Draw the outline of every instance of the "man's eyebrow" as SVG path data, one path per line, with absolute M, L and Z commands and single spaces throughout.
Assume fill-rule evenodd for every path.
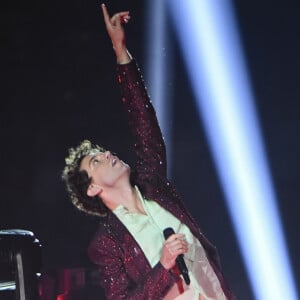
M 96 157 L 98 155 L 95 154 L 93 155 L 89 158 L 89 162 L 88 163 L 90 169 L 91 167 L 92 162 Z

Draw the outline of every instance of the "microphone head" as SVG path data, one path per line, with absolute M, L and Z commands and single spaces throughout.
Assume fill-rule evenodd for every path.
M 165 240 L 166 239 L 167 239 L 173 234 L 175 234 L 174 230 L 172 229 L 174 228 L 169 227 L 167 228 L 165 228 L 163 232 Z

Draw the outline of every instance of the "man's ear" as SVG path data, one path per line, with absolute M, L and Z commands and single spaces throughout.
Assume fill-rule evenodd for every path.
M 101 194 L 102 190 L 102 189 L 99 185 L 95 184 L 90 184 L 87 191 L 87 195 L 90 197 L 93 197 L 97 195 Z

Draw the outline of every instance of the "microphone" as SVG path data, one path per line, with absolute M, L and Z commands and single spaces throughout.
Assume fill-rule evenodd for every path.
M 181 254 L 177 256 L 176 260 L 176 264 L 179 270 L 183 277 L 186 284 L 189 285 L 190 283 L 190 279 L 188 274 L 188 270 L 184 260 L 183 258 L 183 254 Z M 170 227 L 169 227 L 165 229 L 164 230 L 163 232 L 165 239 L 167 239 L 173 234 L 175 234 L 174 230 Z

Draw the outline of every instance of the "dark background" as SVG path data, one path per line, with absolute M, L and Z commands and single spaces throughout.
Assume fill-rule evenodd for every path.
M 1 175 L 0 228 L 21 228 L 33 231 L 43 244 L 43 264 L 45 270 L 66 267 L 91 267 L 86 254 L 86 247 L 97 225 L 97 219 L 88 217 L 76 211 L 68 201 L 60 177 L 68 147 L 78 144 L 84 138 L 91 139 L 117 152 L 124 160 L 131 161 L 131 142 L 124 113 L 119 102 L 119 92 L 115 80 L 115 60 L 111 45 L 106 33 L 100 11 L 100 2 L 81 0 L 51 0 L 39 1 L 3 1 L 0 13 L 0 72 L 1 76 L 0 103 Z M 299 226 L 299 160 L 300 148 L 299 135 L 300 117 L 299 57 L 300 5 L 295 1 L 275 2 L 254 0 L 250 1 L 234 1 L 239 26 L 256 101 L 256 105 L 260 120 L 286 238 L 297 284 L 300 284 L 299 260 L 297 256 L 300 250 L 298 230 Z M 205 135 L 197 116 L 192 93 L 173 32 L 170 29 L 169 36 L 173 43 L 172 58 L 176 63 L 171 84 L 175 108 L 170 123 L 173 127 L 172 150 L 173 180 L 203 229 L 219 250 L 224 271 L 238 299 L 254 299 L 237 244 Z M 145 59 L 142 46 L 145 40 L 144 23 L 143 25 L 145 1 L 114 1 L 107 2 L 110 12 L 126 9 L 131 10 L 132 20 L 127 29 L 128 45 L 142 68 Z

